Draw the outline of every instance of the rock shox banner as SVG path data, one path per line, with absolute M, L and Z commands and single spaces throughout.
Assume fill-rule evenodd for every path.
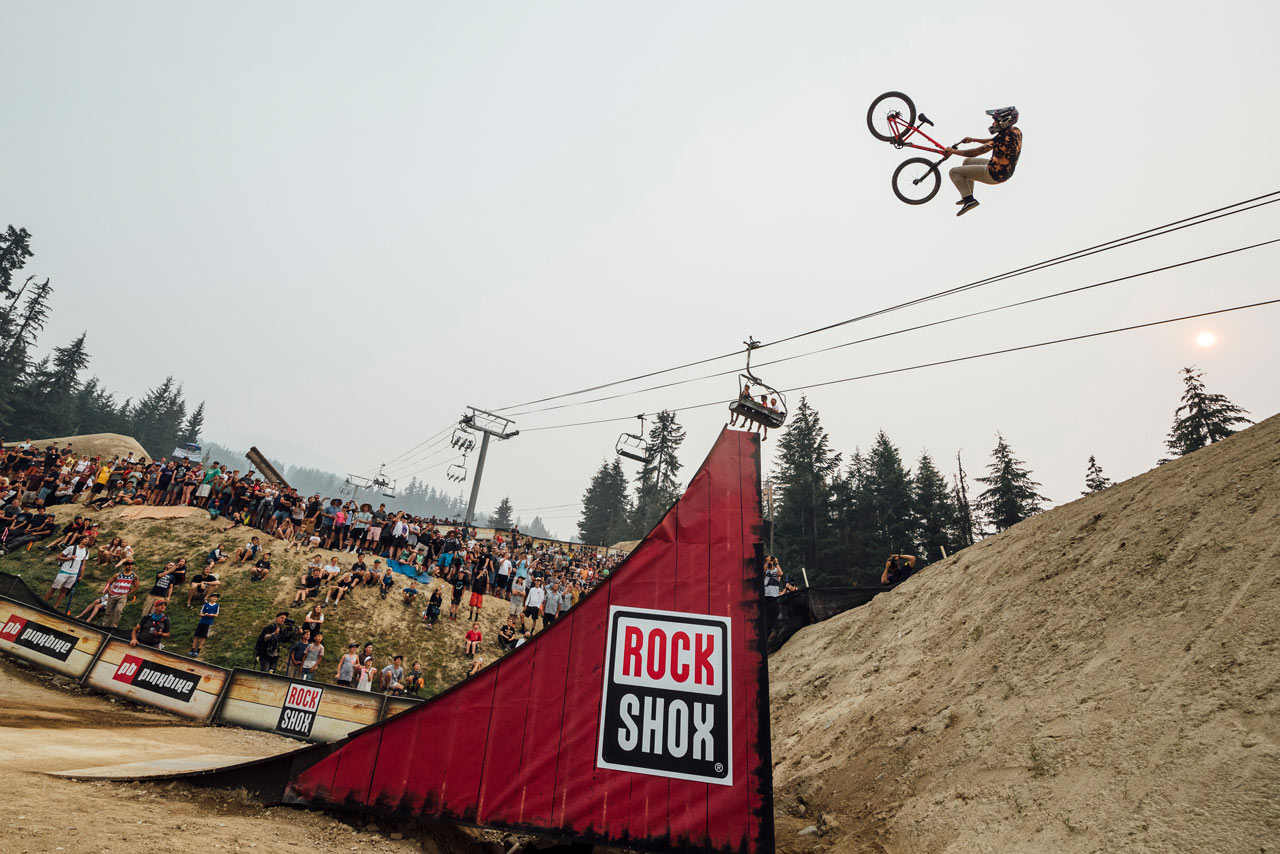
M 289 685 L 276 728 L 280 733 L 305 738 L 310 737 L 324 691 L 321 687 L 306 682 L 294 682 Z
M 55 630 L 36 621 L 14 615 L 0 629 L 0 639 L 11 642 L 65 663 L 78 642 L 77 637 Z
M 113 676 L 115 680 L 153 693 L 184 702 L 189 702 L 194 694 L 201 678 L 187 671 L 169 667 L 131 655 L 126 655 L 122 659 Z
M 614 606 L 610 610 L 599 735 L 598 767 L 732 786 L 730 691 L 730 618 Z
M 684 494 L 609 577 L 526 643 L 438 696 L 332 743 L 218 773 L 226 785 L 254 787 L 269 802 L 441 820 L 604 846 L 687 854 L 772 854 L 774 850 L 760 480 L 760 439 L 752 433 L 724 429 Z M 280 712 L 280 731 L 302 732 L 320 699 L 295 693 Z M 314 683 L 292 683 L 303 691 L 320 692 Z

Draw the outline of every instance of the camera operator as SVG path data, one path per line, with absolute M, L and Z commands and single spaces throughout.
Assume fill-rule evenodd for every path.
M 261 671 L 268 673 L 274 673 L 274 669 L 277 664 L 281 645 L 288 642 L 293 634 L 294 624 L 285 610 L 277 614 L 273 622 L 264 627 L 259 634 L 255 648 L 255 654 Z

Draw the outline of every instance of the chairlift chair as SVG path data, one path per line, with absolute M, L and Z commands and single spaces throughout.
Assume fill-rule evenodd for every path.
M 475 448 L 476 441 L 474 434 L 464 427 L 460 426 L 454 429 L 450 442 L 451 446 L 466 453 Z
M 467 470 L 465 466 L 465 458 L 462 464 L 451 464 L 446 471 L 446 476 L 450 481 L 459 482 L 465 481 L 467 476 Z
M 739 375 L 738 397 L 729 407 L 730 411 L 748 422 L 753 422 L 771 429 L 779 428 L 785 423 L 788 413 L 788 406 L 784 394 L 765 383 L 750 371 L 750 360 L 752 351 L 762 345 L 753 338 L 749 338 L 745 343 L 747 347 L 747 363 L 745 372 Z M 774 400 L 778 401 L 776 407 L 771 405 Z M 762 396 L 764 401 L 758 400 Z
M 615 448 L 616 453 L 620 456 L 643 463 L 648 462 L 649 452 L 649 446 L 647 441 L 644 437 L 644 415 L 636 416 L 640 421 L 640 429 L 638 433 L 623 433 L 619 436 Z

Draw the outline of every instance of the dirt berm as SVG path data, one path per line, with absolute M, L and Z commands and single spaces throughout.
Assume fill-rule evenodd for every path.
M 1280 848 L 1280 426 L 1280 415 L 1235 436 L 1102 492 L 1030 519 L 945 561 L 863 607 L 801 631 L 770 661 L 779 849 L 786 851 L 891 852 L 1265 852 Z

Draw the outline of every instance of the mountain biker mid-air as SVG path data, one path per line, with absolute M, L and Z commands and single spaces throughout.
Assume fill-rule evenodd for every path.
M 994 136 L 989 139 L 964 138 L 960 144 L 977 143 L 979 147 L 968 149 L 948 148 L 947 153 L 965 157 L 963 164 L 950 169 L 948 174 L 962 197 L 956 204 L 962 205 L 956 216 L 963 215 L 980 204 L 973 196 L 974 182 L 994 185 L 1002 183 L 1012 177 L 1022 148 L 1022 131 L 1015 126 L 1020 115 L 1014 106 L 985 111 L 993 119 L 989 131 Z M 989 160 L 979 156 L 992 152 L 992 156 Z

